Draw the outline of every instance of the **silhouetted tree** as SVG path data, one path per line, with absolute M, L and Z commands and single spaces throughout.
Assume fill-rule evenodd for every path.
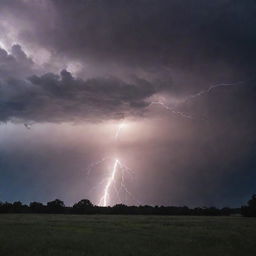
M 38 202 L 31 202 L 29 206 L 31 212 L 34 213 L 44 213 L 46 210 L 46 208 L 42 203 Z
M 3 213 L 3 207 L 4 203 L 0 201 L 0 213 Z
M 250 217 L 256 217 L 256 195 L 255 193 L 249 201 L 248 200 L 247 206 L 242 206 L 241 209 L 241 213 L 243 216 Z
M 22 213 L 26 212 L 26 206 L 21 203 L 20 201 L 17 201 L 13 203 L 12 206 L 12 211 L 15 213 Z
M 24 213 L 29 212 L 29 210 L 27 206 L 28 205 L 24 205 L 19 201 L 13 203 L 4 202 L 6 203 L 0 203 L 0 212 L 3 213 Z
M 87 199 L 84 199 L 80 200 L 77 204 L 76 202 L 73 206 L 73 209 L 74 213 L 82 214 L 85 213 L 93 213 L 93 204 Z
M 3 203 L 3 204 L 1 208 L 2 208 L 2 211 L 0 212 L 7 213 L 11 213 L 12 211 L 12 204 L 7 202 Z
M 0 213 L 24 213 L 28 212 L 33 213 L 63 213 L 70 214 L 74 213 L 79 214 L 133 214 L 150 215 L 150 214 L 159 215 L 209 215 L 213 216 L 222 215 L 238 214 L 241 212 L 241 208 L 224 208 L 220 209 L 213 207 L 200 207 L 192 209 L 185 206 L 180 207 L 174 206 L 153 206 L 147 205 L 133 206 L 129 206 L 122 204 L 118 204 L 112 207 L 95 206 L 87 199 L 80 200 L 79 202 L 74 204 L 73 207 L 66 207 L 63 201 L 57 199 L 52 201 L 48 202 L 46 206 L 39 202 L 31 202 L 29 206 L 23 204 L 19 201 L 12 204 L 7 202 L 4 203 L 0 202 Z M 249 202 L 248 200 L 248 206 L 242 206 L 242 214 L 245 216 L 256 216 L 256 196 L 255 194 Z
M 55 201 L 51 201 L 47 203 L 47 212 L 52 213 L 64 213 L 65 211 L 65 207 L 64 202 L 58 199 L 53 200 Z
M 225 207 L 221 209 L 221 215 L 223 215 L 227 216 L 231 214 L 231 209 L 227 207 Z
M 129 207 L 123 204 L 117 204 L 112 207 L 112 212 L 115 214 L 125 214 L 129 213 Z

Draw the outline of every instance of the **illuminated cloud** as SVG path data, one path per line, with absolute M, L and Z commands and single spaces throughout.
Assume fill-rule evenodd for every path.
M 214 1 L 196 0 L 181 1 L 177 0 L 106 0 L 43 0 L 39 1 L 21 0 L 1 0 L 0 5 L 0 166 L 0 193 L 4 200 L 34 200 L 33 195 L 46 201 L 58 196 L 70 203 L 88 195 L 96 203 L 102 193 L 102 189 L 94 193 L 90 192 L 93 185 L 98 184 L 108 166 L 102 166 L 89 177 L 84 174 L 87 165 L 104 157 L 106 152 L 112 155 L 117 150 L 123 162 L 127 162 L 137 170 L 137 187 L 131 183 L 134 193 L 140 196 L 141 203 L 156 204 L 224 205 L 231 204 L 236 205 L 255 192 L 255 143 L 256 125 L 255 121 L 256 97 L 255 77 L 256 55 L 255 14 L 256 6 L 255 1 L 218 0 Z M 117 145 L 113 146 L 110 141 L 115 135 L 116 127 L 127 118 L 134 122 L 130 132 L 125 136 L 119 136 Z
M 161 91 L 161 87 L 155 86 L 145 80 L 137 79 L 135 83 L 128 83 L 115 78 L 96 78 L 87 80 L 77 79 L 72 76 L 68 71 L 62 69 L 60 76 L 50 73 L 40 76 L 32 76 L 25 80 L 13 79 L 2 80 L 0 84 L 0 91 L 2 96 L 0 100 L 1 107 L 0 114 L 1 121 L 15 120 L 26 121 L 51 122 L 76 121 L 89 119 L 93 121 L 101 119 L 123 118 L 125 116 L 141 114 L 147 105 L 146 99 L 156 93 Z

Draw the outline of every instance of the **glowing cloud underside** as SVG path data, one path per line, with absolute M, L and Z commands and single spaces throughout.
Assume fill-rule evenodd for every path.
M 99 201 L 99 205 L 106 207 L 110 204 L 111 195 L 110 197 L 110 191 L 112 187 L 117 191 L 115 186 L 117 174 L 121 174 L 121 186 L 128 195 L 132 198 L 132 195 L 125 185 L 124 182 L 124 176 L 123 172 L 126 171 L 130 173 L 132 171 L 128 167 L 121 163 L 119 159 L 115 158 L 114 163 L 111 169 L 110 175 L 107 179 L 107 181 L 103 191 L 103 195 Z M 238 81 L 240 82 L 231 83 L 223 84 L 225 83 L 217 84 L 211 86 L 207 89 L 199 92 L 195 94 L 191 95 L 182 100 L 180 104 L 183 104 L 192 99 L 211 92 L 213 90 L 219 87 L 224 87 L 244 84 L 247 81 Z M 178 111 L 176 108 L 178 106 L 172 106 L 172 107 L 165 103 L 166 102 L 162 99 L 150 102 L 149 107 L 155 105 L 159 105 L 170 112 L 183 118 L 190 119 L 194 119 L 194 117 L 183 112 Z M 120 134 L 122 130 L 126 125 L 125 121 L 123 120 L 118 126 L 114 138 L 116 142 L 118 141 Z M 106 161 L 109 157 L 106 157 L 92 164 L 90 168 L 99 164 Z

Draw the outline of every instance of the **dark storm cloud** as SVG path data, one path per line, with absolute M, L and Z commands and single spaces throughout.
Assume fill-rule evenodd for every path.
M 120 150 L 138 172 L 139 188 L 135 189 L 142 202 L 159 204 L 220 205 L 240 204 L 255 192 L 256 126 L 255 120 L 256 98 L 255 79 L 256 55 L 256 1 L 222 0 L 211 1 L 199 0 L 108 0 L 52 0 L 38 1 L 16 0 L 2 0 L 0 4 L 0 42 L 14 42 L 13 48 L 9 52 L 0 48 L 0 121 L 12 121 L 57 122 L 122 118 L 127 115 L 139 115 L 148 109 L 148 98 L 158 93 L 178 103 L 178 110 L 195 117 L 191 120 L 173 114 L 160 106 L 154 106 L 154 114 L 159 114 L 159 119 L 150 123 L 158 128 L 152 132 L 146 125 L 133 142 L 120 145 Z M 0 154 L 0 168 L 4 170 L 1 182 L 6 183 L 3 187 L 8 190 L 8 182 L 13 182 L 19 175 L 20 166 L 24 166 L 26 182 L 20 186 L 19 197 L 23 190 L 30 194 L 26 185 L 30 178 L 38 182 L 35 170 L 39 169 L 43 178 L 53 172 L 56 177 L 65 180 L 64 191 L 67 186 L 68 175 L 74 175 L 74 180 L 78 179 L 72 167 L 83 168 L 91 161 L 89 156 L 85 162 L 82 156 L 75 162 L 72 145 L 62 145 L 67 138 L 63 136 L 59 141 L 63 154 L 52 159 L 50 154 L 61 150 L 42 143 L 37 147 L 28 144 L 28 154 L 24 157 L 21 149 L 17 152 L 15 148 L 18 143 L 11 150 L 7 139 L 3 145 Z M 37 54 L 37 49 L 45 49 L 50 52 L 50 62 L 56 62 L 57 68 L 41 76 L 52 63 L 47 63 L 39 72 L 33 68 L 37 63 L 32 57 Z M 78 76 L 64 70 L 57 76 L 55 70 L 60 70 L 63 58 L 67 63 L 78 60 L 83 68 Z M 184 101 L 190 94 L 205 90 L 215 82 L 236 82 L 241 80 L 245 82 L 225 87 L 218 87 L 205 93 Z M 98 148 L 87 147 L 95 160 L 99 155 Z M 93 68 L 94 78 L 89 79 L 82 74 Z M 140 141 L 140 137 L 149 131 L 151 138 Z M 47 139 L 52 131 L 50 127 L 41 140 Z M 55 193 L 55 184 L 48 184 L 48 189 Z M 40 157 L 42 150 L 46 155 L 43 162 Z M 50 168 L 42 168 L 44 163 L 50 163 Z M 84 183 L 79 185 L 83 195 Z M 99 145 L 103 139 L 94 139 Z M 26 54 L 22 47 L 31 51 Z M 107 76 L 100 72 L 106 69 Z M 71 190 L 76 189 L 76 181 Z M 44 199 L 51 199 L 48 194 Z
M 13 45 L 11 49 L 11 53 L 9 53 L 5 50 L 1 48 L 0 49 L 0 79 L 24 77 L 31 73 L 34 64 L 32 60 L 29 58 L 27 56 L 22 49 L 20 45 L 16 44 L 14 45 Z
M 107 69 L 114 63 L 114 67 L 109 72 L 118 70 L 135 69 L 146 71 L 148 76 L 154 74 L 164 80 L 171 72 L 174 77 L 177 70 L 182 73 L 178 86 L 174 84 L 175 91 L 193 92 L 203 87 L 207 84 L 218 81 L 232 81 L 252 75 L 256 62 L 256 34 L 254 29 L 256 22 L 256 1 L 218 0 L 214 1 L 192 0 L 185 1 L 171 0 L 163 0 L 159 1 L 153 0 L 112 0 L 108 1 L 96 0 L 85 0 L 69 1 L 49 0 L 33 2 L 29 1 L 14 1 L 1 1 L 3 18 L 6 22 L 11 16 L 15 23 L 22 21 L 19 27 L 17 23 L 17 37 L 24 42 L 37 45 L 45 48 L 51 52 L 53 56 L 61 56 L 79 60 L 87 65 L 102 66 Z
M 97 0 L 93 1 L 89 0 L 65 1 L 51 0 L 51 8 L 55 10 L 54 18 L 47 20 L 47 13 L 44 24 L 36 21 L 32 30 L 24 30 L 20 35 L 24 40 L 28 38 L 60 54 L 85 61 L 94 61 L 102 63 L 114 62 L 126 66 L 135 66 L 154 69 L 165 67 L 177 68 L 193 72 L 212 79 L 227 77 L 237 72 L 242 74 L 254 71 L 256 52 L 256 37 L 255 33 L 256 15 L 256 1 L 219 0 L 215 1 L 191 0 L 187 1 L 167 0 L 158 1 L 154 0 L 115 0 L 107 1 Z
M 42 76 L 33 76 L 25 80 L 10 79 L 1 81 L 0 86 L 0 92 L 1 96 L 0 103 L 1 107 L 0 112 L 0 117 L 1 121 L 15 120 L 19 119 L 24 121 L 28 120 L 41 122 L 48 121 L 65 121 L 84 120 L 88 119 L 95 120 L 110 118 L 121 118 L 125 115 L 135 114 L 148 105 L 145 100 L 161 89 L 151 84 L 144 80 L 137 79 L 135 84 L 130 84 L 115 78 L 96 78 L 85 81 L 81 79 L 76 79 L 67 71 L 63 70 L 60 75 L 49 73 Z

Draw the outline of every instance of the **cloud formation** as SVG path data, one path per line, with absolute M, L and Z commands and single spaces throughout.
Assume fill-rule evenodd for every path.
M 155 86 L 145 80 L 137 79 L 135 84 L 127 83 L 123 81 L 112 77 L 106 78 L 98 78 L 90 79 L 85 81 L 78 78 L 74 78 L 70 72 L 63 69 L 59 75 L 49 73 L 42 76 L 32 76 L 25 80 L 12 79 L 6 80 L 2 80 L 0 84 L 0 91 L 1 95 L 0 104 L 1 105 L 0 116 L 1 121 L 17 120 L 26 121 L 48 122 L 52 121 L 56 122 L 86 120 L 90 119 L 93 120 L 118 118 L 122 118 L 126 115 L 139 114 L 140 110 L 149 105 L 146 100 L 155 93 L 161 91 L 161 87 Z
M 17 78 L 23 78 L 32 73 L 34 64 L 31 58 L 28 58 L 24 51 L 22 49 L 20 45 L 16 44 L 14 44 L 11 48 L 11 53 L 9 53 L 4 49 L 0 48 L 0 79 Z
M 67 1 L 51 0 L 47 0 L 32 4 L 28 1 L 13 1 L 9 5 L 5 0 L 1 3 L 4 15 L 10 17 L 11 13 L 17 15 L 13 19 L 22 19 L 23 23 L 16 37 L 25 42 L 47 48 L 53 53 L 85 62 L 108 65 L 115 62 L 124 67 L 134 67 L 146 69 L 158 69 L 166 67 L 179 69 L 189 72 L 193 72 L 212 79 L 230 76 L 237 72 L 241 75 L 253 72 L 252 66 L 255 65 L 255 46 L 254 25 L 256 21 L 255 14 L 255 1 L 251 0 L 244 2 L 233 0 L 219 0 L 212 2 L 200 0 L 183 2 L 175 0 L 163 0 L 159 1 L 151 0 L 130 1 L 124 0 L 119 1 L 115 0 L 107 1 L 98 0 L 94 1 L 88 0 Z M 33 25 L 29 20 L 34 19 Z
M 96 124 L 101 127 L 110 120 L 136 116 L 136 123 L 143 123 L 142 128 L 126 137 L 118 149 L 135 169 L 142 170 L 137 174 L 141 186 L 134 191 L 142 195 L 141 202 L 153 203 L 215 204 L 221 202 L 224 194 L 223 204 L 237 203 L 255 191 L 255 164 L 256 124 L 255 120 L 256 98 L 255 68 L 256 64 L 256 5 L 255 1 L 219 0 L 212 1 L 198 0 L 108 0 L 44 0 L 40 1 L 20 0 L 1 0 L 0 8 L 0 122 L 7 122 L 6 126 L 0 126 L 0 138 L 4 139 L 0 147 L 0 166 L 6 173 L 1 182 L 13 180 L 17 177 L 29 175 L 37 182 L 37 168 L 47 183 L 47 174 L 65 180 L 69 175 L 73 177 L 72 191 L 80 178 L 75 169 L 82 169 L 106 149 L 111 151 L 109 145 L 103 147 L 104 136 L 99 138 L 95 130 L 83 141 L 69 139 L 84 133 L 72 126 L 68 135 L 64 135 L 53 145 L 45 145 L 43 140 L 53 140 L 52 132 L 53 126 L 59 131 L 69 122 L 87 125 Z M 151 100 L 164 102 L 171 108 L 176 106 L 176 110 L 194 117 L 188 119 L 169 111 L 160 105 L 150 105 Z M 27 136 L 34 142 L 40 139 L 40 145 L 27 144 L 27 153 L 24 157 L 21 149 L 25 143 L 16 141 Z M 42 127 L 45 122 L 52 123 L 42 135 L 28 136 Z M 79 182 L 80 195 L 90 189 Z M 16 122 L 32 123 L 30 130 Z M 89 155 L 85 158 L 79 154 L 85 149 Z M 46 165 L 44 169 L 40 157 L 43 153 Z M 54 195 L 55 190 L 54 184 L 47 184 Z M 19 173 L 20 166 L 25 166 L 24 175 Z M 73 154 L 73 144 L 78 145 L 77 153 Z M 52 158 L 52 154 L 59 152 L 63 148 L 62 154 Z M 213 86 L 220 83 L 232 86 Z M 27 186 L 20 186 L 20 192 Z M 62 192 L 68 188 L 64 185 Z

